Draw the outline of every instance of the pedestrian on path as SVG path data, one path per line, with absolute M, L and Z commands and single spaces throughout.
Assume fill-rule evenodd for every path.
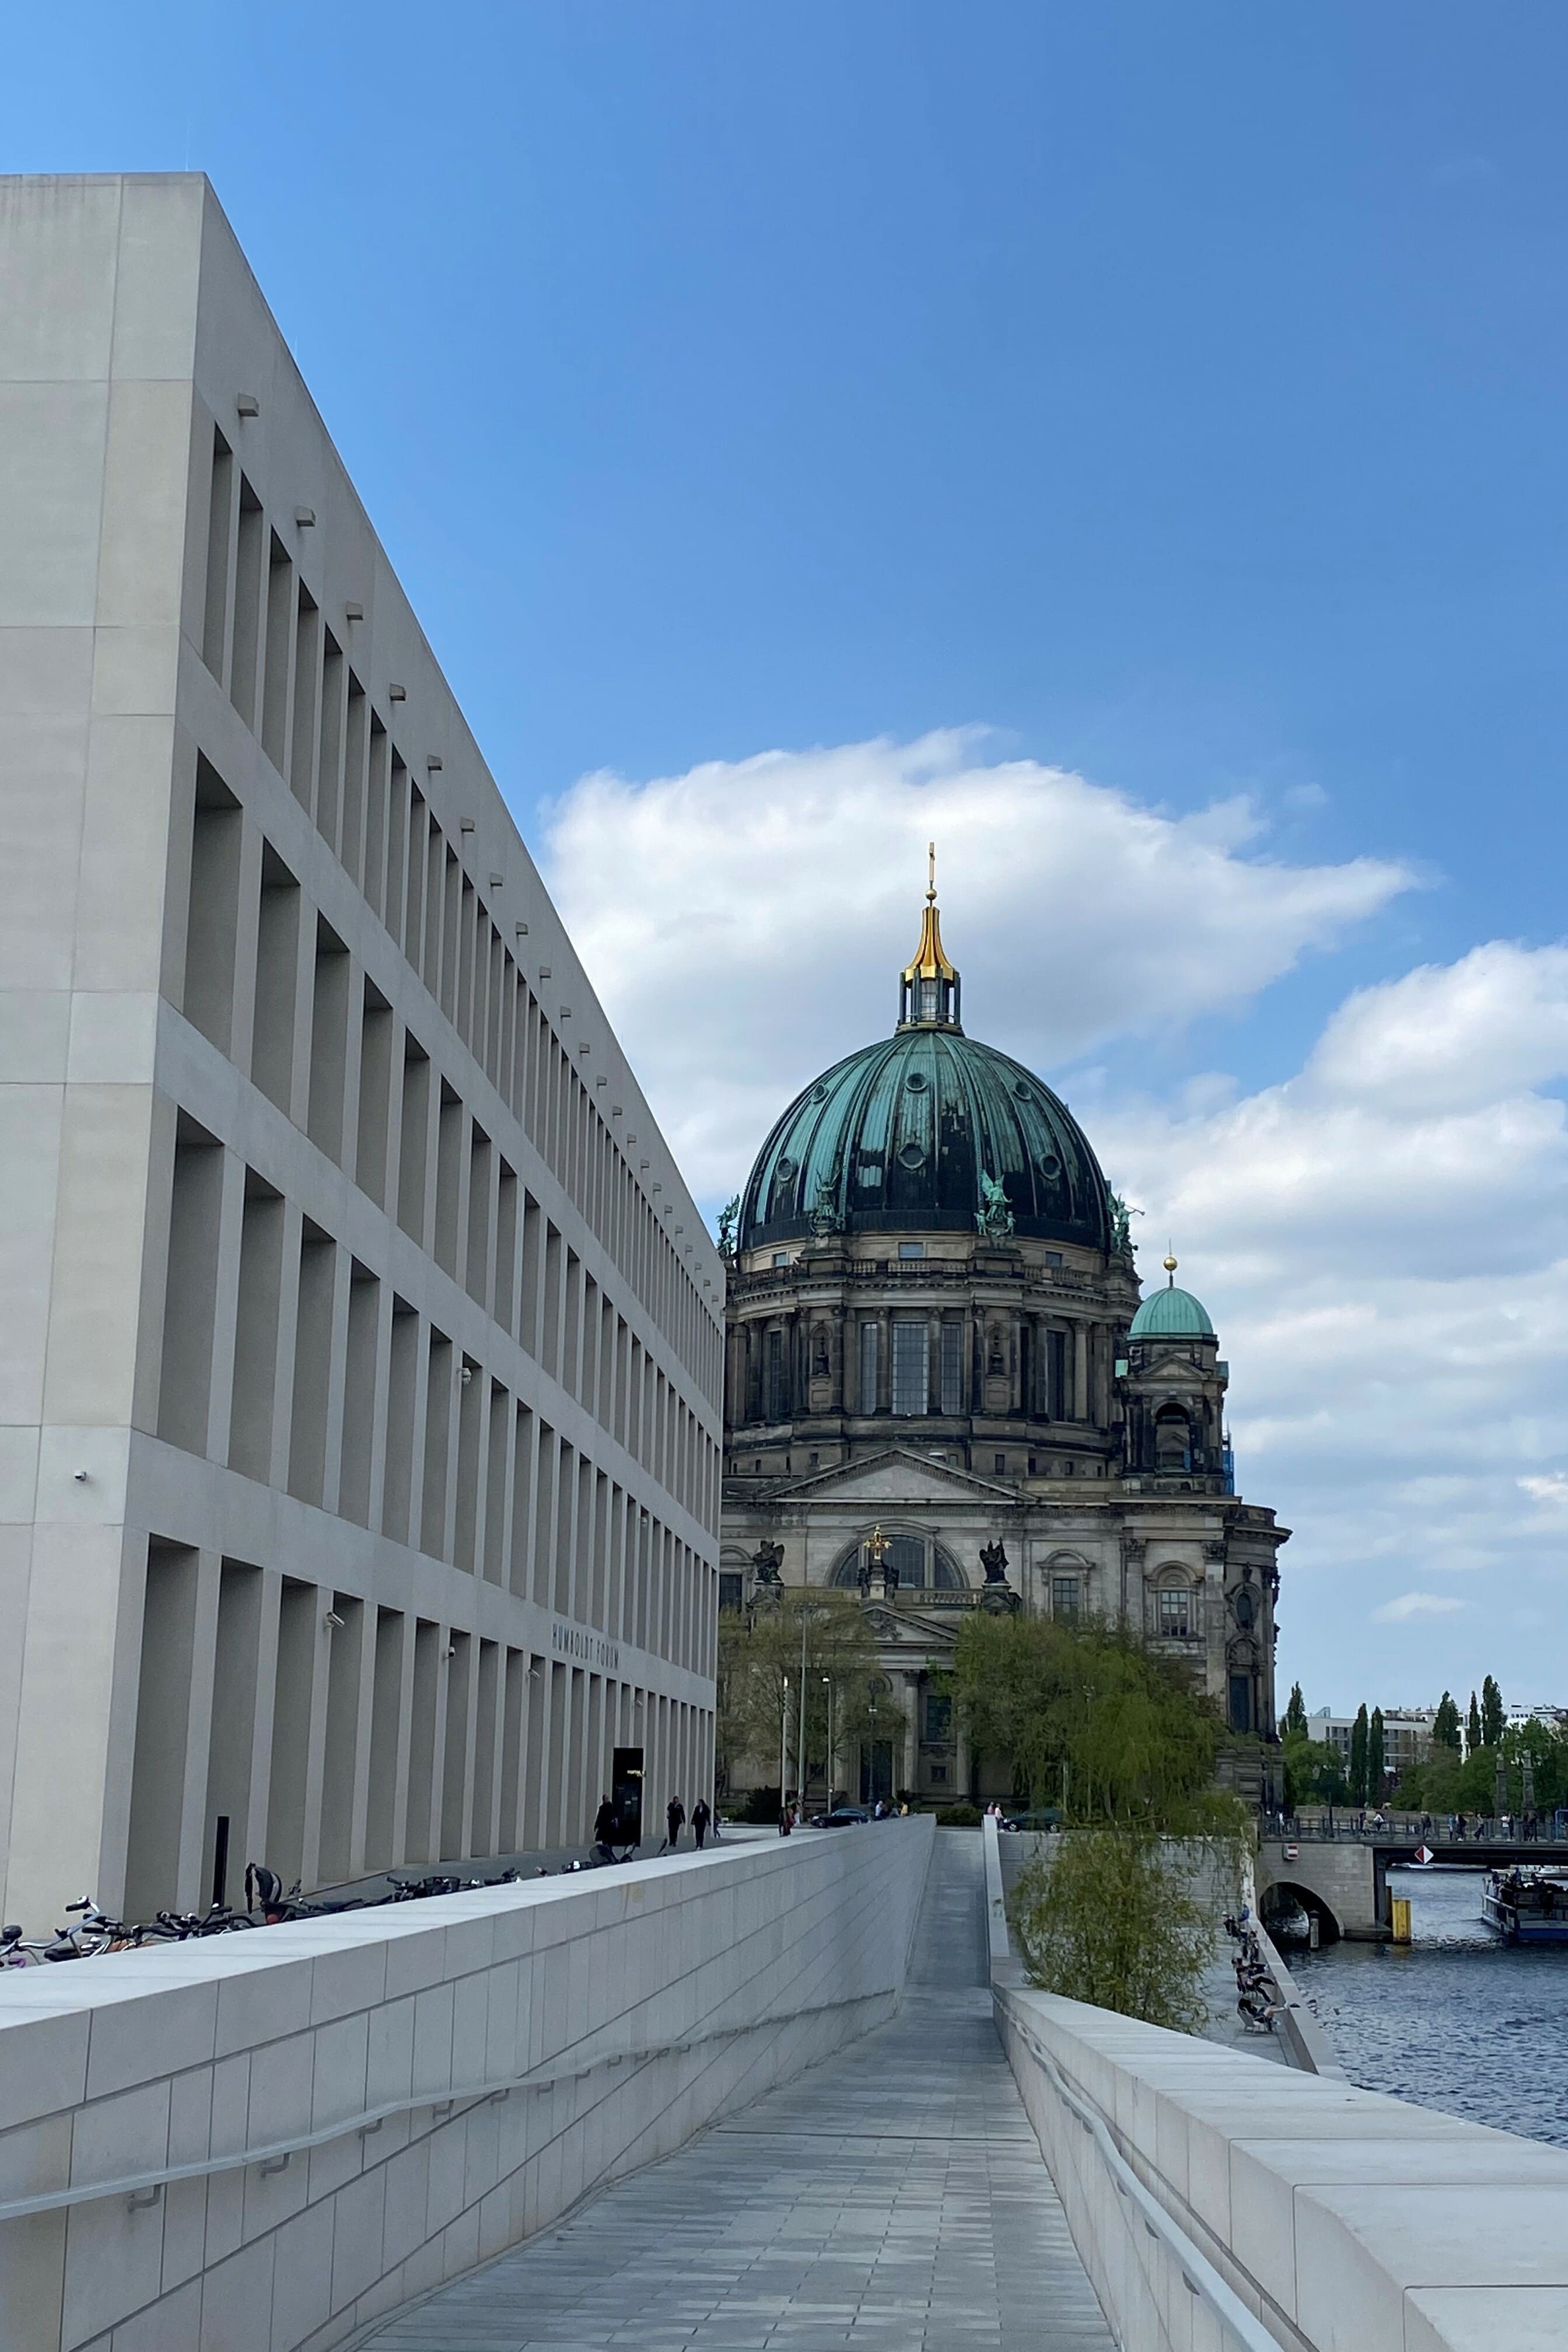
M 712 1815 L 705 1799 L 700 1796 L 695 1804 L 690 1817 L 696 1849 L 702 1852 Z
M 685 1809 L 679 1794 L 672 1794 L 667 1806 L 667 1843 L 669 1851 L 674 1852 L 678 1850 L 680 1832 L 686 1820 Z

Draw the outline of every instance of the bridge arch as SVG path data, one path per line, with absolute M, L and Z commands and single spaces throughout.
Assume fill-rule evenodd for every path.
M 1259 1891 L 1258 1902 L 1265 1927 L 1272 1935 L 1276 1920 L 1289 1914 L 1294 1905 L 1300 1906 L 1310 1918 L 1317 1918 L 1320 1943 L 1324 1945 L 1340 1940 L 1343 1932 L 1342 1921 L 1321 1894 L 1300 1880 L 1278 1876 Z

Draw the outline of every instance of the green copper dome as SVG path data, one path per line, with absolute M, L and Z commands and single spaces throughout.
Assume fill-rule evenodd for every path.
M 776 1123 L 752 1169 L 742 1197 L 738 1245 L 744 1250 L 837 1232 L 973 1232 L 985 1202 L 981 1179 L 1000 1180 L 1016 1235 L 1108 1249 L 1110 1222 L 1104 1177 L 1080 1129 L 1053 1092 L 1020 1064 L 946 1022 L 915 1023 L 840 1061 L 798 1096 Z
M 1190 1293 L 1171 1284 L 1142 1300 L 1130 1327 L 1130 1339 L 1134 1340 L 1160 1337 L 1214 1337 L 1213 1326 L 1202 1304 Z

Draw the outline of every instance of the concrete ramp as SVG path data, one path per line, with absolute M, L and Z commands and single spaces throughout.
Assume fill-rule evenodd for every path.
M 981 1838 L 972 1831 L 938 1832 L 902 2007 L 896 2019 L 705 2133 L 674 2156 L 586 2201 L 568 2221 L 392 2320 L 367 2341 L 379 2352 L 566 2352 L 744 2351 L 822 2352 L 853 2347 L 892 2352 L 1110 2352 L 1113 2347 L 993 2026 L 987 1976 Z

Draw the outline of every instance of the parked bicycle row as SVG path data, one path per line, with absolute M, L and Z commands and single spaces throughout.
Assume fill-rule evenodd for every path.
M 490 1877 L 433 1874 L 419 1878 L 388 1877 L 389 1892 L 383 1895 L 303 1898 L 299 1881 L 286 1890 L 279 1874 L 266 1865 L 251 1864 L 245 1872 L 245 1909 L 216 1902 L 204 1913 L 180 1913 L 163 1908 L 149 1921 L 129 1922 L 109 1916 L 89 1895 L 66 1906 L 68 1921 L 48 1937 L 28 1939 L 16 1923 L 0 1927 L 0 1968 L 42 1965 L 258 1928 L 289 1921 L 517 1883 L 524 1877 L 550 1874 L 542 1864 L 527 1874 L 510 1868 Z M 565 1874 L 594 1865 L 574 1858 L 561 1865 Z

